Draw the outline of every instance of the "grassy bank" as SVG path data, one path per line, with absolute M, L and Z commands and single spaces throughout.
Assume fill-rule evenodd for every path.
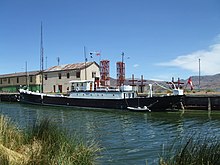
M 30 128 L 24 131 L 18 129 L 18 127 L 14 124 L 5 116 L 1 116 L 0 119 L 0 165 L 36 165 L 34 164 L 43 165 L 47 164 L 49 165 L 78 165 L 76 164 L 84 165 L 91 165 L 96 163 L 97 156 L 100 151 L 100 149 L 94 141 L 89 144 L 84 142 L 78 137 L 73 137 L 69 135 L 64 131 L 59 128 L 48 119 L 43 120 L 38 123 L 36 123 Z
M 162 165 L 211 165 L 215 165 L 220 164 L 220 143 L 218 138 L 213 136 L 208 138 L 200 135 L 194 135 L 190 137 L 185 139 L 181 142 L 178 141 L 173 144 L 173 146 L 168 149 L 168 152 L 166 152 L 161 156 L 159 164 Z

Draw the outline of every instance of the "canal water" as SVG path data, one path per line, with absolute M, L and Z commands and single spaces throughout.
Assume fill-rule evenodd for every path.
M 211 112 L 211 114 L 206 111 L 198 112 L 186 112 L 182 115 L 181 112 L 160 112 L 142 113 L 118 110 L 110 110 L 82 109 L 58 107 L 37 106 L 14 103 L 6 103 L 0 102 L 0 114 L 10 117 L 13 122 L 17 123 L 20 128 L 25 128 L 32 125 L 36 121 L 38 121 L 44 118 L 50 118 L 61 127 L 73 134 L 78 134 L 87 141 L 93 141 L 98 142 L 99 146 L 103 149 L 98 160 L 98 164 L 112 165 L 135 164 L 140 165 L 153 164 L 158 165 L 159 158 L 170 146 L 179 141 L 192 135 L 199 134 L 206 137 L 220 137 L 220 113 Z

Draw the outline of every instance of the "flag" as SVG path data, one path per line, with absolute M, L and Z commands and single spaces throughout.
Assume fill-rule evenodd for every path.
M 102 54 L 100 52 L 96 52 L 96 55 L 99 56 Z
M 191 90 L 193 90 L 193 85 L 191 76 L 190 78 L 189 76 L 188 82 L 189 86 L 190 84 Z
M 96 51 L 94 52 L 90 52 L 90 57 L 93 58 L 93 54 L 97 55 L 98 56 L 102 55 L 101 54 L 100 52 Z

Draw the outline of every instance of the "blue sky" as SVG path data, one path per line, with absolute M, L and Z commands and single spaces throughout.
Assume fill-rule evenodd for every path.
M 121 61 L 121 53 L 125 52 L 126 72 L 126 78 L 130 78 L 134 74 L 138 79 L 142 74 L 145 79 L 166 80 L 171 80 L 171 77 L 187 79 L 189 76 L 198 75 L 198 62 L 201 58 L 201 75 L 210 75 L 220 73 L 220 1 L 218 0 L 152 0 L 0 0 L 0 57 L 1 61 L 0 66 L 0 74 L 4 74 L 25 71 L 25 63 L 27 60 L 28 66 L 28 70 L 39 70 L 40 66 L 40 32 L 41 20 L 43 23 L 43 36 L 44 56 L 47 57 L 47 67 L 57 65 L 57 57 L 60 57 L 60 64 L 64 64 L 75 63 L 84 61 L 84 45 L 86 48 L 87 56 L 90 61 L 94 60 L 99 61 L 99 57 L 89 58 L 89 52 L 97 51 L 101 51 L 101 59 L 105 59 L 110 60 L 110 76 L 116 78 L 116 62 Z

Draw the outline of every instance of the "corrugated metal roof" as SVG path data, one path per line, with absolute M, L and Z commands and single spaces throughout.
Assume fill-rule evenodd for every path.
M 85 67 L 85 63 L 78 63 L 74 64 L 68 64 L 56 66 L 51 67 L 43 71 L 46 72 L 60 71 L 62 70 L 73 70 L 84 69 Z M 88 67 L 95 62 L 87 62 L 86 65 Z
M 40 73 L 39 71 L 31 71 L 29 72 L 25 73 L 27 72 L 20 72 L 16 73 L 6 74 L 0 75 L 0 78 L 14 77 L 25 76 L 26 76 L 26 74 L 30 75 L 28 76 L 36 75 Z
M 46 72 L 60 71 L 65 70 L 77 70 L 84 69 L 85 67 L 85 62 L 81 63 L 71 64 L 68 64 L 56 66 L 51 67 L 43 71 Z M 0 75 L 0 79 L 1 78 L 13 77 L 26 76 L 26 72 L 17 72 L 19 73 L 6 74 Z M 29 76 L 34 75 L 40 74 L 40 71 L 32 71 L 28 72 L 28 74 Z M 99 65 L 95 62 L 87 62 L 86 65 L 88 67 L 94 63 L 95 64 L 98 66 Z

